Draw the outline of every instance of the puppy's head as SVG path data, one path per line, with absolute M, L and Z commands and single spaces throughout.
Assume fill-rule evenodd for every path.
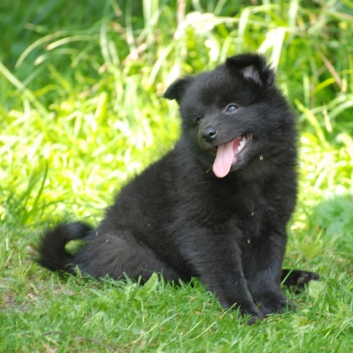
M 203 73 L 194 77 L 190 76 L 177 80 L 165 92 L 164 97 L 168 99 L 175 99 L 179 104 L 183 125 L 183 133 L 193 139 L 206 158 L 212 158 L 214 174 L 218 177 L 225 177 L 230 172 L 243 168 L 254 160 L 272 156 L 278 153 L 278 143 L 282 144 L 280 150 L 285 149 L 285 139 L 289 135 L 290 145 L 295 138 L 294 119 L 285 99 L 274 85 L 274 73 L 262 56 L 251 54 L 245 54 L 228 58 L 224 64 L 219 66 L 213 71 Z

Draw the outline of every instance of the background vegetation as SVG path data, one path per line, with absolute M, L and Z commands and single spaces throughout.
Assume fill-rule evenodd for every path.
M 159 0 L 129 1 L 116 0 L 88 1 L 47 0 L 2 0 L 0 4 L 0 279 L 0 352 L 310 352 L 353 352 L 353 251 L 353 199 L 352 195 L 353 165 L 353 2 L 349 0 L 286 1 L 278 0 L 249 1 L 201 0 L 185 1 Z M 234 313 L 223 312 L 217 301 L 197 282 L 176 288 L 152 278 L 146 286 L 109 280 L 101 282 L 75 277 L 60 278 L 32 262 L 35 243 L 42 229 L 63 217 L 79 218 L 96 224 L 120 187 L 133 175 L 171 148 L 178 136 L 179 124 L 176 104 L 161 99 L 164 90 L 176 77 L 211 69 L 230 55 L 249 51 L 263 52 L 277 69 L 278 82 L 297 112 L 300 131 L 300 192 L 297 210 L 289 227 L 290 238 L 285 265 L 319 272 L 322 279 L 300 294 L 286 292 L 297 304 L 299 312 L 273 316 L 257 326 L 247 327 Z

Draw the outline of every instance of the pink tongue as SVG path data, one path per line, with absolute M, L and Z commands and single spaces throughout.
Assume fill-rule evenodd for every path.
M 240 136 L 229 143 L 218 146 L 217 151 L 216 157 L 213 166 L 213 172 L 217 177 L 222 178 L 226 176 L 229 172 L 232 164 L 235 158 L 236 153 L 242 137 Z

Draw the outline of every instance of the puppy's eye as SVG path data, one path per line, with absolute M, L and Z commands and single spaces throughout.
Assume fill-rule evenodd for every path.
M 232 113 L 236 111 L 237 109 L 238 111 L 238 106 L 232 103 L 230 105 L 229 103 L 226 107 L 225 111 L 228 113 Z
M 202 119 L 200 116 L 197 116 L 195 120 L 195 125 L 199 125 Z

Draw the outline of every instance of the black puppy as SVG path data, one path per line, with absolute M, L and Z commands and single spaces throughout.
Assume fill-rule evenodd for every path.
M 286 226 L 296 204 L 297 184 L 296 161 L 297 157 L 296 140 L 297 135 L 293 114 L 286 100 L 274 84 L 274 73 L 261 56 L 248 54 L 231 57 L 213 71 L 177 80 L 167 90 L 164 97 L 178 101 L 182 120 L 182 134 L 174 149 L 135 178 L 123 188 L 98 228 L 94 229 L 83 223 L 62 223 L 45 234 L 39 246 L 39 263 L 51 270 L 61 270 L 73 273 L 76 265 L 83 272 L 96 277 L 108 275 L 114 278 L 140 278 L 146 281 L 154 271 L 161 273 L 166 280 L 187 281 L 197 276 L 218 298 L 224 307 L 240 307 L 242 314 L 250 314 L 250 324 L 270 313 L 283 312 L 287 307 L 295 309 L 283 294 L 280 287 L 282 263 L 287 240 Z M 300 285 L 318 277 L 315 273 L 299 271 L 283 272 L 288 285 Z M 65 243 L 77 239 L 85 239 L 87 244 L 76 255 L 70 255 L 65 249 Z

